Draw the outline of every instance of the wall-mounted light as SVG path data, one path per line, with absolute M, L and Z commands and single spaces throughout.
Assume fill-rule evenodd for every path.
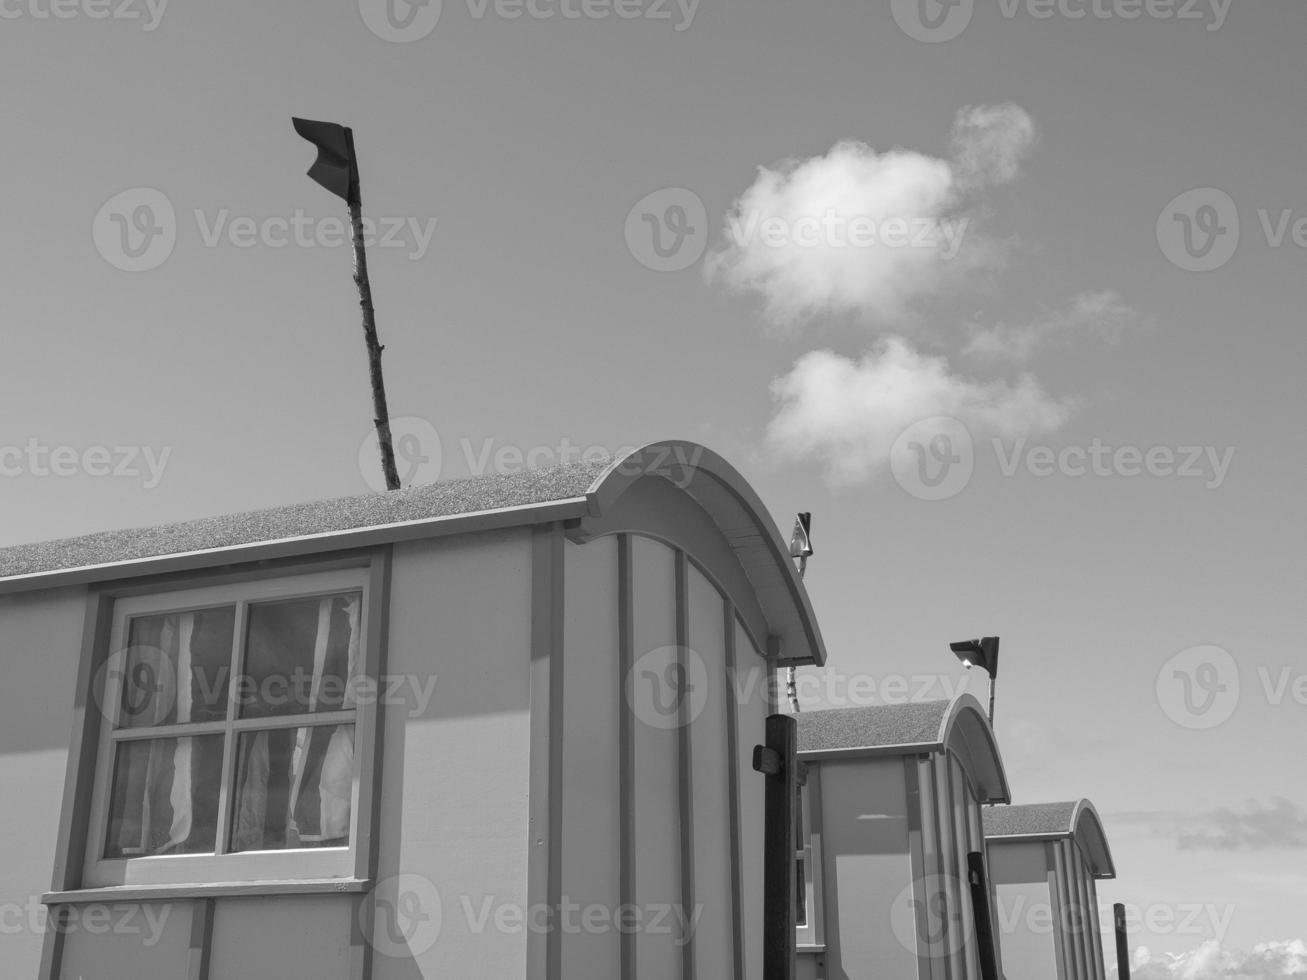
M 994 714 L 994 699 L 1000 639 L 996 636 L 950 643 L 950 649 L 966 668 L 979 667 L 989 675 L 989 717 L 992 725 Z

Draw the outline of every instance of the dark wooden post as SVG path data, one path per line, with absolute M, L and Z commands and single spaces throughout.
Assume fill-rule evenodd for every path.
M 967 858 L 970 889 L 982 980 L 1001 980 L 1000 976 L 989 897 L 989 890 L 985 870 L 983 853 L 970 851 Z
M 763 942 L 764 946 L 763 980 L 794 980 L 796 972 L 796 796 L 798 784 L 797 745 L 797 725 L 793 716 L 778 714 L 766 718 L 765 744 L 754 747 L 753 768 L 765 776 L 764 904 Z
M 362 320 L 368 356 L 374 411 L 374 423 L 377 431 L 383 473 L 388 490 L 397 490 L 401 486 L 395 460 L 382 365 L 383 346 L 379 342 L 367 263 L 361 209 L 361 196 L 352 130 L 347 127 L 344 131 L 350 160 L 354 162 L 351 172 L 348 200 L 355 265 L 354 279 L 359 295 Z
M 1124 903 L 1115 903 L 1113 908 L 1118 970 L 1118 980 L 1130 980 L 1130 960 L 1127 928 Z

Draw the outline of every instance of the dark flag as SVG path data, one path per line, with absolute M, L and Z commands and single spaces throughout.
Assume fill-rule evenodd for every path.
M 352 129 L 337 124 L 292 117 L 295 132 L 318 147 L 318 157 L 307 173 L 316 182 L 351 205 L 359 204 L 359 185 L 357 163 L 354 150 Z

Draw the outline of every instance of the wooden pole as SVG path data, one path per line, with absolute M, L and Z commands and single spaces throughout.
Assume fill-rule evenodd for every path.
M 1130 961 L 1127 928 L 1124 903 L 1116 903 L 1113 908 L 1118 969 L 1118 980 L 1130 980 Z
M 374 410 L 374 421 L 378 435 L 379 447 L 383 472 L 388 490 L 398 490 L 400 485 L 395 459 L 382 366 L 382 354 L 385 348 L 379 343 L 367 265 L 361 211 L 361 196 L 356 164 L 351 175 L 348 203 L 352 229 L 354 258 L 354 280 L 359 293 L 363 327 L 368 354 Z M 356 161 L 352 130 L 347 127 L 345 131 L 351 161 Z
M 764 896 L 763 950 L 763 980 L 794 980 L 796 973 L 796 798 L 798 787 L 797 740 L 797 723 L 791 715 L 776 714 L 768 716 L 765 725 L 765 745 L 755 746 L 753 768 L 765 775 Z

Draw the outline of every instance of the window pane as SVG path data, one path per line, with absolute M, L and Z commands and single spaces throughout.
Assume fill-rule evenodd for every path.
M 213 852 L 214 846 L 223 746 L 222 735 L 123 741 L 116 748 L 104 857 L 117 859 L 148 855 Z
M 241 717 L 266 717 L 353 708 L 353 693 L 347 686 L 357 664 L 361 593 L 354 592 L 327 596 L 253 604 L 249 608 L 244 672 L 237 691 Z
M 121 728 L 138 728 L 177 723 L 220 720 L 226 717 L 235 613 L 234 605 L 221 608 L 138 617 L 130 621 L 127 649 L 116 655 L 110 665 L 110 679 L 120 683 L 117 724 Z
M 231 851 L 348 846 L 354 771 L 354 725 L 325 725 L 244 733 L 239 737 L 230 841 Z

